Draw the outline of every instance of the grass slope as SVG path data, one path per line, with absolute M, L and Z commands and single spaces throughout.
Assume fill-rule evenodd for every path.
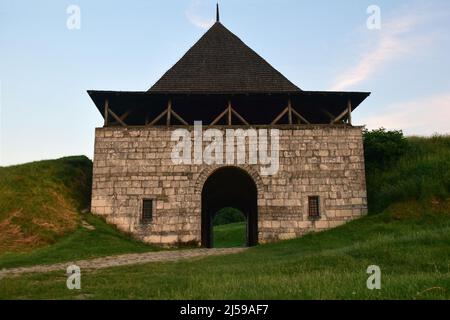
M 62 238 L 53 245 L 41 247 L 36 249 L 31 252 L 19 253 L 7 253 L 0 256 L 0 269 L 43 264 L 49 264 L 70 261 L 80 260 L 92 258 L 127 253 L 140 253 L 159 250 L 157 247 L 151 246 L 138 241 L 120 232 L 115 228 L 105 223 L 101 218 L 88 214 L 84 214 L 80 216 L 85 222 L 96 229 L 92 230 L 84 227 L 80 227 L 74 232 Z
M 299 239 L 253 248 L 243 254 L 172 263 L 159 263 L 130 267 L 122 267 L 82 273 L 82 290 L 77 292 L 66 290 L 64 272 L 3 279 L 0 283 L 0 299 L 16 298 L 115 299 L 280 299 L 450 299 L 450 137 L 435 137 L 431 139 L 413 138 L 408 140 L 408 150 L 400 159 L 381 169 L 368 170 L 367 177 L 370 210 L 372 215 L 333 230 L 309 235 Z M 371 265 L 379 265 L 382 271 L 382 290 L 372 292 L 366 288 L 366 268 Z M 108 239 L 101 248 L 100 242 L 92 241 L 91 255 L 96 255 L 108 250 Z M 54 253 L 47 256 L 48 261 L 58 261 L 61 249 L 55 246 Z M 216 236 L 235 233 L 228 226 L 219 231 Z M 5 259 L 3 265 L 21 264 L 20 260 Z M 83 252 L 85 245 L 78 247 L 74 245 L 71 253 Z M 135 244 L 130 244 L 125 250 L 137 250 Z M 73 244 L 84 239 L 86 235 L 81 235 Z M 35 257 L 34 261 L 43 261 L 43 257 Z
M 43 161 L 8 167 L 0 167 L 0 254 L 9 251 L 20 251 L 29 250 L 39 246 L 53 243 L 62 236 L 76 230 L 80 220 L 78 212 L 88 206 L 90 195 L 92 163 L 87 157 L 70 157 L 57 160 Z
M 431 201 L 436 198 L 444 200 L 450 198 L 450 136 L 437 136 L 430 138 L 425 138 L 415 137 L 407 139 L 408 146 L 406 151 L 399 160 L 386 166 L 385 168 L 372 168 L 368 165 L 367 174 L 367 184 L 369 209 L 371 214 L 380 213 L 391 206 L 403 202 L 411 201 L 420 205 L 426 205 Z
M 239 222 L 241 223 L 236 223 L 224 225 L 216 226 L 214 228 L 214 248 L 226 248 L 241 247 L 245 246 L 246 242 L 246 222 Z
M 89 206 L 91 185 L 92 163 L 87 157 L 70 157 L 56 160 L 36 162 L 18 166 L 0 168 L 0 269 L 21 266 L 52 263 L 83 259 L 116 254 L 152 251 L 156 248 L 134 240 L 118 231 L 113 227 L 108 225 L 102 220 L 89 214 L 81 214 L 80 210 Z M 94 227 L 93 231 L 82 226 L 82 222 Z
M 0 283 L 0 299 L 20 298 L 67 299 L 450 299 L 450 272 L 449 268 L 450 250 L 450 215 L 429 212 L 418 217 L 386 212 L 379 215 L 366 217 L 330 231 L 308 235 L 299 239 L 253 248 L 243 254 L 172 263 L 156 263 L 139 266 L 111 268 L 82 274 L 82 291 L 71 291 L 66 289 L 66 277 L 64 272 L 3 279 Z M 379 265 L 382 271 L 382 290 L 371 291 L 366 288 L 367 275 L 366 270 L 369 265 Z

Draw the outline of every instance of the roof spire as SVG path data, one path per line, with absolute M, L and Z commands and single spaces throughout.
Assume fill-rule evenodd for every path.
M 217 3 L 216 8 L 216 22 L 220 22 L 220 14 L 219 7 L 219 3 Z

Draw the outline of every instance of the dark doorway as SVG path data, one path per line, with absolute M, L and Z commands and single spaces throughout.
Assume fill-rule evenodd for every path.
M 203 187 L 202 194 L 202 246 L 208 248 L 214 247 L 213 238 L 213 221 L 215 214 L 224 208 L 236 208 L 245 215 L 247 224 L 247 246 L 254 246 L 258 244 L 258 219 L 257 196 L 257 188 L 251 176 L 242 169 L 234 167 L 225 167 L 216 171 L 208 178 Z
M 223 208 L 214 216 L 213 223 L 213 242 L 214 248 L 227 248 L 242 247 L 247 245 L 247 220 L 245 215 L 240 211 L 234 208 Z

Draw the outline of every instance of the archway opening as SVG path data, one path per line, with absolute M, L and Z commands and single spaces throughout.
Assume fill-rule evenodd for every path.
M 245 237 L 245 245 L 250 246 L 254 246 L 258 244 L 258 221 L 257 198 L 257 188 L 255 182 L 249 174 L 240 168 L 232 167 L 225 167 L 215 171 L 206 181 L 203 187 L 202 194 L 202 246 L 208 248 L 214 248 L 214 219 L 218 212 L 225 208 L 233 208 L 240 211 L 245 217 L 245 228 L 246 232 Z
M 233 208 L 224 208 L 217 212 L 213 219 L 213 244 L 215 248 L 225 248 L 242 247 L 247 245 L 247 218 L 240 210 Z

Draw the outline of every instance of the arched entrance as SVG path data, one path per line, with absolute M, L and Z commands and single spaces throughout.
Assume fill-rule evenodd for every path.
M 238 209 L 246 216 L 247 226 L 247 246 L 254 246 L 258 244 L 258 219 L 257 196 L 257 188 L 255 183 L 251 176 L 242 169 L 235 167 L 225 167 L 217 170 L 211 174 L 204 184 L 202 192 L 202 247 L 211 248 L 214 246 L 213 241 L 213 223 L 214 215 L 222 208 L 230 207 Z

